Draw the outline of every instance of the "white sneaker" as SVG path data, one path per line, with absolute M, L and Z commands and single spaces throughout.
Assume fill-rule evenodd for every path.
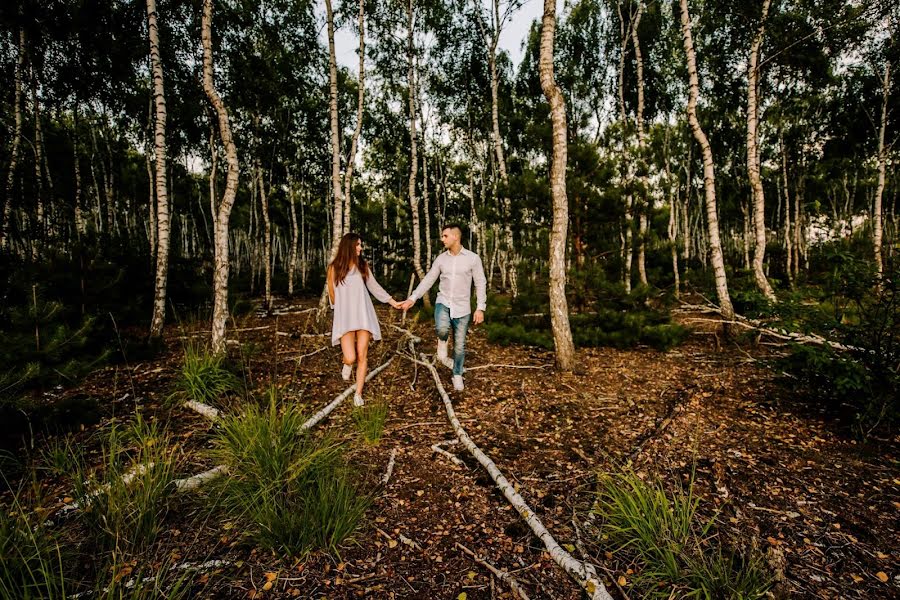
M 440 362 L 446 367 L 451 370 L 453 369 L 454 365 L 454 360 L 448 357 L 446 357 L 442 359 L 439 358 Z
M 354 396 L 353 403 L 355 407 L 362 407 L 364 404 L 364 400 L 360 394 L 355 394 Z
M 448 357 L 448 340 L 438 340 L 437 347 L 437 357 L 439 361 L 445 364 Z
M 341 374 L 343 381 L 349 381 L 351 377 L 352 373 L 352 365 L 344 364 L 342 368 Z
M 463 377 L 460 375 L 453 375 L 452 379 L 454 390 L 459 391 L 464 391 L 464 386 Z

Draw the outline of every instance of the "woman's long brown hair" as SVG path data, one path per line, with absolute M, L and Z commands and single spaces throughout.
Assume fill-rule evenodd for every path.
M 336 255 L 330 266 L 333 270 L 334 277 L 333 281 L 335 286 L 340 285 L 344 280 L 351 269 L 355 266 L 365 280 L 368 276 L 368 267 L 366 262 L 361 256 L 357 257 L 356 250 L 357 242 L 361 239 L 359 235 L 351 232 L 344 235 L 340 241 Z

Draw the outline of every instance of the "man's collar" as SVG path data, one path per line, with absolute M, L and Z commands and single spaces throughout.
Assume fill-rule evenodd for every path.
M 451 256 L 458 256 L 470 252 L 463 246 L 460 247 L 460 252 L 456 255 L 452 254 L 452 253 L 448 248 L 446 251 L 447 254 Z

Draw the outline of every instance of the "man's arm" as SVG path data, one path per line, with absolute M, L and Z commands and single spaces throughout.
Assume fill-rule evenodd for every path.
M 407 301 L 412 301 L 413 303 L 429 291 L 438 278 L 441 270 L 440 265 L 441 258 L 439 257 L 434 260 L 431 268 L 424 278 L 409 297 Z
M 483 312 L 486 308 L 486 277 L 484 271 L 482 262 L 479 256 L 475 254 L 475 263 L 472 269 L 472 274 L 476 290 L 476 310 Z

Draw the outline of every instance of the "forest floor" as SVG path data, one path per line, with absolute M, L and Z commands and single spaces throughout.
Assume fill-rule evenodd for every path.
M 714 323 L 703 322 L 681 346 L 664 353 L 647 348 L 579 350 L 580 374 L 556 373 L 551 352 L 518 346 L 504 347 L 489 344 L 477 326 L 470 331 L 465 392 L 452 392 L 449 370 L 437 367 L 465 429 L 506 475 L 562 545 L 577 543 L 573 520 L 586 518 L 600 472 L 615 471 L 630 459 L 636 472 L 659 474 L 668 484 L 687 483 L 693 473 L 702 516 L 717 515 L 717 533 L 734 544 L 761 549 L 773 569 L 784 573 L 781 596 L 819 598 L 900 598 L 900 438 L 858 444 L 843 428 L 796 399 L 789 382 L 766 363 L 780 349 L 763 344 L 739 346 L 716 335 Z M 316 553 L 300 563 L 252 548 L 236 530 L 187 494 L 175 499 L 159 546 L 181 561 L 226 561 L 199 577 L 205 584 L 201 597 L 404 598 L 509 598 L 511 591 L 455 545 L 459 542 L 499 568 L 511 571 L 533 598 L 580 598 L 581 591 L 551 558 L 476 461 L 460 445 L 445 447 L 466 463 L 461 468 L 431 450 L 433 444 L 455 438 L 429 371 L 399 356 L 366 387 L 366 398 L 390 405 L 382 440 L 376 445 L 363 444 L 350 417 L 349 399 L 317 427 L 347 442 L 350 458 L 371 483 L 377 494 L 358 535 L 336 558 Z M 340 377 L 340 352 L 324 337 L 301 336 L 313 331 L 313 321 L 295 305 L 292 313 L 273 316 L 254 314 L 239 319 L 232 335 L 245 351 L 250 381 L 260 390 L 276 382 L 284 396 L 317 411 L 348 386 Z M 144 411 L 167 425 L 184 450 L 183 477 L 211 467 L 202 457 L 211 423 L 185 408 L 164 406 L 182 359 L 183 339 L 192 335 L 191 327 L 170 328 L 166 351 L 151 362 L 105 368 L 65 395 L 90 395 L 102 400 L 105 424 L 113 414 L 127 419 L 138 400 Z M 632 565 L 611 556 L 598 540 L 580 540 L 599 555 L 603 580 L 616 598 L 628 593 Z M 370 369 L 380 365 L 398 349 L 400 313 L 380 312 L 385 339 L 370 349 Z M 423 338 L 417 350 L 434 353 L 434 327 L 407 319 L 406 325 Z M 60 499 L 71 494 L 70 483 L 62 479 L 49 484 L 49 495 Z M 395 448 L 395 468 L 387 486 L 376 486 Z

